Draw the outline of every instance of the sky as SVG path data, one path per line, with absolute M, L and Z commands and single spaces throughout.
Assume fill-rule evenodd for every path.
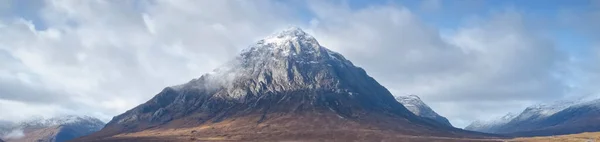
M 437 0 L 260 0 L 253 1 L 239 0 L 85 0 L 0 0 L 0 120 L 19 121 L 35 116 L 49 117 L 69 114 L 94 116 L 106 121 L 148 100 L 165 87 L 181 84 L 210 71 L 237 55 L 240 51 L 264 37 L 291 26 L 299 27 L 315 37 L 321 45 L 338 52 L 362 68 L 395 95 L 417 95 L 439 114 L 448 118 L 455 127 L 463 127 L 475 120 L 499 117 L 509 112 L 519 112 L 530 105 L 558 100 L 598 94 L 600 81 L 600 11 L 600 0 L 504 0 L 500 1 L 466 0 L 457 1 Z

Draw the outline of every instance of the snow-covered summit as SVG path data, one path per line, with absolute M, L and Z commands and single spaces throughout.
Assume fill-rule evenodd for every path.
M 424 103 L 422 102 L 418 96 L 414 95 L 410 95 L 406 96 L 396 96 L 396 100 L 402 104 L 408 109 L 412 112 L 418 115 L 433 115 L 431 114 L 425 114 L 429 112 L 422 112 L 422 108 L 429 107 Z
M 409 95 L 407 96 L 396 96 L 396 100 L 402 104 L 410 111 L 415 114 L 415 115 L 432 119 L 444 124 L 451 126 L 451 125 L 447 119 L 447 118 L 443 117 L 438 114 L 427 105 L 416 95 Z
M 321 46 L 316 39 L 312 36 L 308 34 L 301 29 L 296 27 L 291 27 L 280 32 L 275 33 L 263 39 L 258 41 L 257 43 L 242 51 L 242 56 L 255 55 L 260 55 L 260 57 L 271 57 L 283 59 L 279 57 L 295 58 L 299 58 L 296 56 L 307 57 L 314 57 L 332 54 L 338 54 L 334 52 Z
M 253 76 L 261 79 L 266 77 L 286 79 L 279 83 L 289 82 L 288 77 L 298 76 L 307 77 L 306 73 L 316 71 L 333 69 L 331 68 L 322 68 L 337 66 L 356 68 L 351 62 L 347 60 L 340 54 L 321 46 L 315 38 L 296 27 L 292 27 L 276 33 L 258 41 L 242 51 L 239 56 L 210 72 L 185 84 L 169 87 L 178 90 L 188 87 L 189 88 L 216 90 L 224 88 L 229 91 L 227 97 L 238 98 L 244 96 L 244 93 L 239 90 L 233 90 L 235 87 L 233 82 L 248 79 Z M 290 82 L 285 85 L 292 85 L 303 82 Z M 271 76 L 264 76 L 264 73 L 271 73 Z M 304 87 L 313 88 L 316 86 L 305 86 Z
M 270 44 L 277 45 L 274 47 L 279 47 L 282 45 L 288 44 L 290 41 L 299 40 L 303 40 L 312 42 L 316 43 L 316 39 L 310 35 L 306 33 L 301 29 L 297 27 L 291 27 L 282 31 L 269 36 L 259 42 L 259 44 Z

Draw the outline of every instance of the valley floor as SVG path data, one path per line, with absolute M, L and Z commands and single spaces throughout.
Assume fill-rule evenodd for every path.
M 361 130 L 356 130 L 350 131 L 346 130 L 342 131 L 314 132 L 293 132 L 267 133 L 269 134 L 259 133 L 233 134 L 229 135 L 204 135 L 191 133 L 192 129 L 175 129 L 167 131 L 147 131 L 128 134 L 124 134 L 100 140 L 96 142 L 111 141 L 158 141 L 186 142 L 199 141 L 230 141 L 234 142 L 239 141 L 333 141 L 380 141 L 401 142 L 405 141 L 410 142 L 594 142 L 600 140 L 600 132 L 595 132 L 576 134 L 555 136 L 537 137 L 526 137 L 510 139 L 466 139 L 456 138 L 434 137 L 395 135 L 384 132 L 380 132 Z M 289 134 L 297 135 L 294 137 L 289 137 Z
M 593 142 L 600 141 L 600 132 L 585 132 L 587 133 L 573 134 L 567 135 L 551 136 L 537 137 L 517 138 L 511 140 L 509 141 L 520 142 Z
M 505 140 L 491 139 L 470 139 L 456 138 L 434 137 L 413 136 L 399 135 L 393 135 L 383 132 L 365 132 L 360 130 L 351 132 L 347 131 L 340 132 L 291 132 L 296 136 L 290 136 L 288 132 L 275 133 L 261 134 L 257 133 L 249 134 L 239 134 L 215 136 L 208 136 L 188 134 L 189 135 L 182 134 L 178 134 L 178 132 L 163 132 L 163 134 L 155 135 L 155 136 L 139 133 L 128 135 L 121 135 L 100 140 L 96 140 L 99 142 L 108 141 L 165 141 L 181 142 L 204 141 L 230 141 L 234 142 L 241 141 L 300 141 L 335 141 L 344 142 L 361 141 L 406 142 L 500 142 Z M 298 133 L 303 133 L 298 135 Z

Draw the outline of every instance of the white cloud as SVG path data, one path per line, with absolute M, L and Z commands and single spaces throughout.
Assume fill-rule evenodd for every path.
M 117 1 L 47 1 L 43 7 L 32 11 L 40 11 L 40 21 L 18 18 L 8 18 L 0 21 L 0 32 L 5 33 L 0 36 L 0 55 L 5 55 L 10 67 L 0 69 L 1 76 L 11 78 L 1 78 L 3 82 L 14 83 L 3 87 L 18 86 L 24 89 L 14 90 L 12 97 L 4 95 L 0 98 L 30 104 L 29 108 L 38 108 L 32 105 L 41 105 L 36 100 L 45 101 L 47 105 L 58 105 L 79 113 L 98 116 L 106 120 L 115 115 L 133 107 L 150 98 L 164 87 L 184 83 L 209 71 L 230 58 L 257 38 L 269 34 L 275 29 L 286 26 L 289 20 L 284 6 L 275 2 L 265 1 L 248 2 L 244 1 L 153 1 L 149 2 Z M 44 111 L 37 112 L 23 112 L 23 115 L 33 115 Z M 35 91 L 35 93 L 27 93 L 22 91 Z M 31 77 L 36 79 L 32 85 Z M 41 30 L 37 27 L 47 27 Z M 277 13 L 271 11 L 282 11 Z
M 1 138 L 8 140 L 15 139 L 19 139 L 25 136 L 23 132 L 23 130 L 18 129 L 14 129 L 16 130 L 13 130 L 5 135 L 1 136 Z

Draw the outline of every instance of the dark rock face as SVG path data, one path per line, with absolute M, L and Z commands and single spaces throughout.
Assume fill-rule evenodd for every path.
M 407 129 L 415 126 L 414 132 L 423 131 L 427 133 L 444 133 L 452 131 L 456 133 L 466 133 L 431 120 L 416 116 L 395 100 L 389 91 L 372 78 L 361 68 L 355 66 L 341 55 L 322 46 L 311 36 L 296 28 L 292 28 L 262 40 L 242 52 L 238 57 L 212 72 L 184 84 L 166 88 L 149 101 L 113 118 L 102 131 L 98 133 L 93 137 L 106 137 L 121 133 L 142 131 L 147 129 L 192 127 L 210 123 L 216 123 L 226 120 L 237 120 L 255 116 L 260 118 L 248 120 L 247 124 L 275 124 L 277 119 L 284 117 L 290 121 L 304 121 L 309 119 L 300 120 L 300 116 L 306 116 L 310 118 L 321 115 L 336 116 L 345 121 L 372 123 L 398 119 L 395 126 L 388 126 L 394 129 Z M 335 123 L 321 122 L 327 126 Z M 333 119 L 325 119 L 322 121 L 333 121 Z M 381 120 L 375 116 L 383 116 Z
M 452 127 L 452 126 L 448 119 L 438 114 L 433 110 L 418 97 L 418 96 L 414 95 L 410 95 L 408 96 L 398 96 L 397 95 L 396 100 L 402 104 L 410 111 L 416 115 L 422 117 L 435 120 L 436 121 L 442 124 L 447 126 Z

